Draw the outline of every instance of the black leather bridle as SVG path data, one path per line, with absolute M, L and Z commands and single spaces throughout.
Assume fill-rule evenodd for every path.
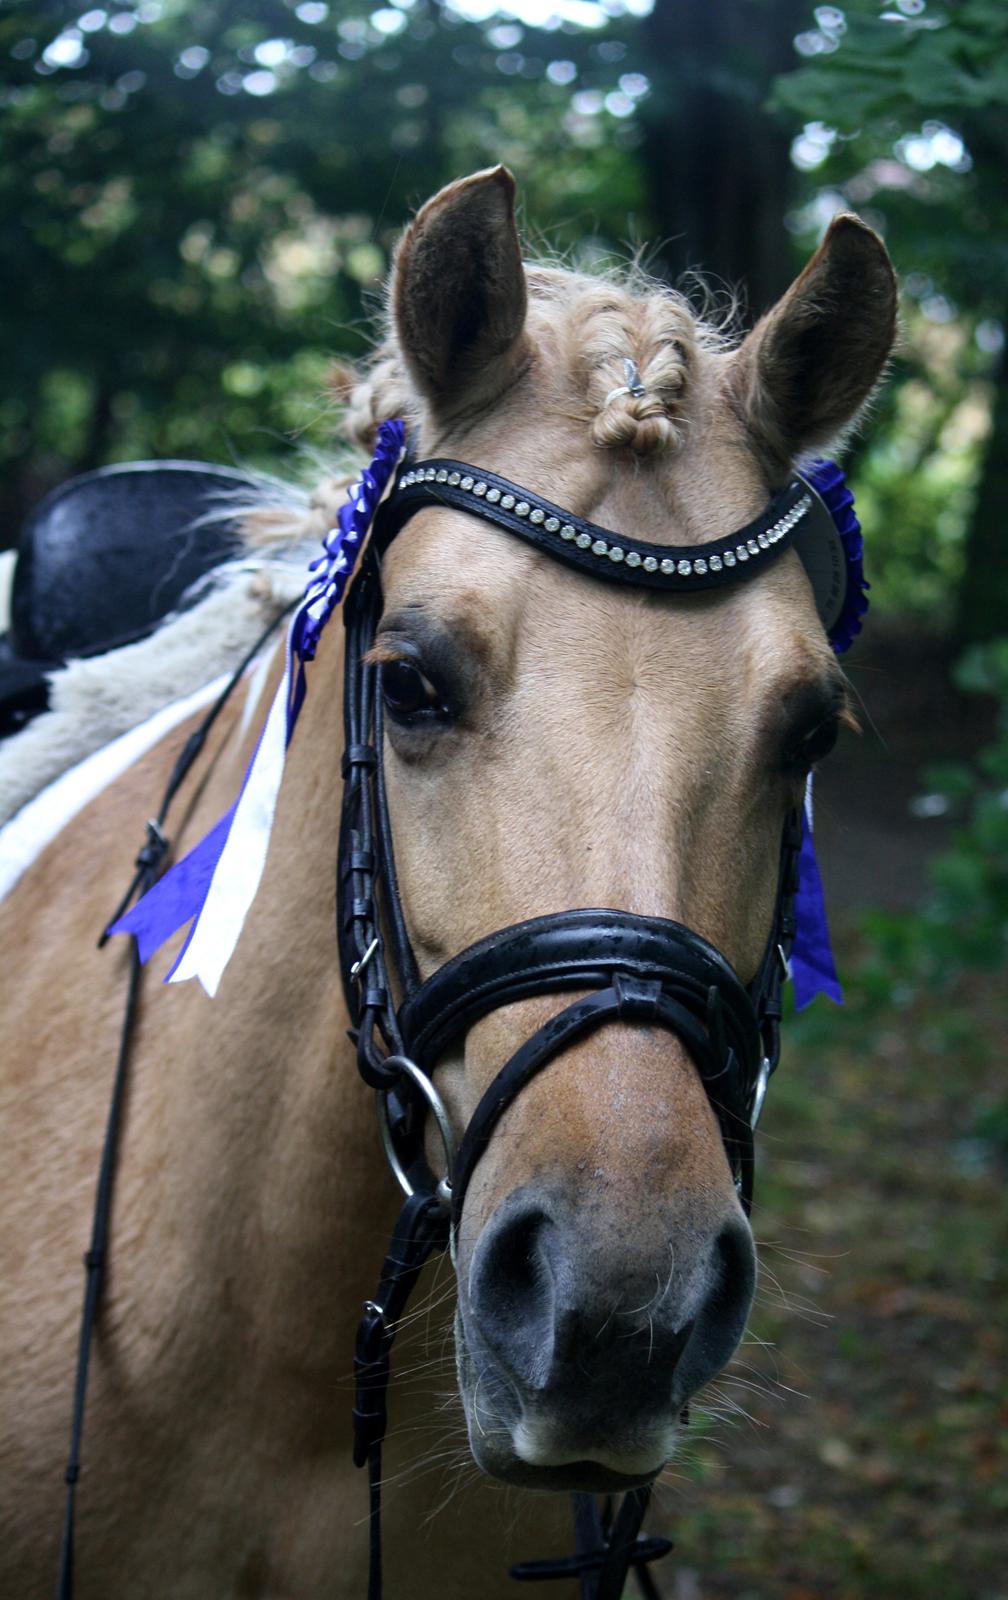
M 376 1299 L 367 1303 L 358 1336 L 355 1460 L 372 1468 L 372 1600 L 380 1594 L 379 1477 L 391 1343 L 406 1297 L 428 1252 L 446 1244 L 459 1223 L 469 1180 L 501 1117 L 525 1085 L 567 1047 L 602 1025 L 619 1020 L 657 1024 L 682 1040 L 697 1068 L 719 1123 L 741 1203 L 750 1210 L 753 1175 L 752 1132 L 780 1052 L 781 989 L 795 933 L 794 908 L 801 831 L 798 813 L 789 813 L 783 829 L 776 903 L 763 958 L 748 986 L 714 945 L 678 922 L 608 908 L 563 910 L 500 930 L 468 947 L 422 982 L 410 940 L 398 886 L 384 775 L 380 667 L 368 658 L 382 610 L 381 557 L 405 522 L 422 508 L 451 507 L 481 518 L 594 579 L 682 594 L 726 586 L 758 573 L 789 546 L 814 502 L 804 481 L 792 478 L 755 521 L 728 538 L 684 549 L 647 544 L 590 524 L 491 471 L 441 458 L 404 464 L 377 515 L 359 573 L 343 608 L 346 632 L 344 785 L 338 893 L 340 963 L 363 1079 L 377 1091 L 385 1152 L 407 1196 Z M 458 1146 L 431 1077 L 440 1059 L 480 1019 L 501 1006 L 538 994 L 580 995 L 542 1026 L 504 1064 L 479 1102 Z M 582 1593 L 596 1600 L 619 1596 L 627 1573 L 669 1546 L 636 1538 L 648 1493 L 635 1490 L 624 1506 L 622 1533 L 581 1559 Z M 428 1111 L 435 1115 L 445 1147 L 445 1174 L 437 1178 L 425 1158 L 424 1129 Z M 517 1577 L 561 1576 L 534 1562 Z
M 832 628 L 845 593 L 844 555 L 827 509 L 801 477 L 790 480 L 755 521 L 730 537 L 682 549 L 646 544 L 593 525 L 493 473 L 448 459 L 415 462 L 407 457 L 374 521 L 358 575 L 343 608 L 346 631 L 344 788 L 336 895 L 340 965 L 362 1077 L 377 1091 L 382 1136 L 391 1165 L 406 1193 L 375 1298 L 365 1304 L 355 1352 L 354 1461 L 369 1468 L 371 1510 L 368 1600 L 381 1597 L 380 1481 L 391 1349 L 409 1294 L 430 1251 L 447 1246 L 460 1219 L 469 1180 L 502 1115 L 527 1083 L 568 1046 L 610 1021 L 647 1021 L 681 1038 L 697 1068 L 719 1122 L 740 1200 L 748 1213 L 752 1195 L 752 1134 L 780 1049 L 781 990 L 795 936 L 794 906 L 802 827 L 795 811 L 784 822 L 775 908 L 762 961 L 748 986 L 710 943 L 678 922 L 611 909 L 569 909 L 500 930 L 470 946 L 422 982 L 410 941 L 398 888 L 384 777 L 380 669 L 367 658 L 382 610 L 381 556 L 404 523 L 425 506 L 447 506 L 474 514 L 595 579 L 683 594 L 723 586 L 754 576 L 793 543 L 808 571 L 824 623 Z M 511 1569 L 518 1580 L 580 1577 L 582 1600 L 618 1600 L 631 1568 L 645 1597 L 658 1597 L 646 1564 L 672 1548 L 668 1540 L 639 1535 L 650 1490 L 632 1490 L 610 1516 L 588 1495 L 574 1495 L 578 1553 L 570 1558 L 525 1562 Z M 511 1055 L 480 1101 L 456 1151 L 453 1129 L 431 1078 L 442 1056 L 475 1022 L 499 1007 L 535 994 L 578 994 Z M 90 1350 L 104 1274 L 114 1165 L 140 965 L 134 941 L 127 1004 L 96 1200 L 76 1375 L 58 1596 L 72 1600 L 75 1503 Z M 137 862 L 137 873 L 112 922 L 156 879 L 169 844 L 162 827 L 169 805 L 265 634 L 242 663 L 182 750 Z M 424 1156 L 426 1113 L 435 1116 L 445 1147 L 445 1174 L 438 1178 Z M 829 536 L 802 540 L 806 524 L 818 520 Z

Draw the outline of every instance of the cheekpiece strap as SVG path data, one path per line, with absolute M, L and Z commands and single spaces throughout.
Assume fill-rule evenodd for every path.
M 582 519 L 494 473 L 448 458 L 433 458 L 406 466 L 376 518 L 373 536 L 376 549 L 382 553 L 406 521 L 425 507 L 448 507 L 481 517 L 559 560 L 596 578 L 671 592 L 691 592 L 726 586 L 761 570 L 791 544 L 796 528 L 812 509 L 813 498 L 804 482 L 794 477 L 755 520 L 729 536 L 691 547 L 658 545 L 632 539 Z

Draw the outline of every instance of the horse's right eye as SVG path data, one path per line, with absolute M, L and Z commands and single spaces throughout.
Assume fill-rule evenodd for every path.
M 413 719 L 425 713 L 437 714 L 444 712 L 442 698 L 437 689 L 417 666 L 405 660 L 382 661 L 380 672 L 380 685 L 385 706 L 392 716 L 405 720 Z

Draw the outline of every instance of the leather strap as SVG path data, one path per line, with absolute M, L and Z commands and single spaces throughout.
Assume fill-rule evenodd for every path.
M 448 1045 L 490 1011 L 535 994 L 598 988 L 610 983 L 616 973 L 657 980 L 704 1010 L 711 985 L 724 994 L 731 1044 L 745 1069 L 755 1073 L 760 1058 L 755 1012 L 745 988 L 725 957 L 697 933 L 670 919 L 641 917 L 617 910 L 584 908 L 539 917 L 499 931 L 475 943 L 435 972 L 399 1009 L 399 1025 L 409 1054 L 426 1070 L 431 1071 Z
M 577 1553 L 570 1557 L 557 1557 L 522 1562 L 511 1566 L 510 1575 L 518 1581 L 538 1582 L 579 1577 L 581 1600 L 621 1600 L 628 1571 L 633 1570 L 646 1600 L 658 1600 L 658 1592 L 647 1571 L 647 1564 L 667 1554 L 673 1547 L 672 1541 L 660 1536 L 642 1537 L 639 1532 L 650 1498 L 651 1489 L 643 1488 L 626 1494 L 614 1521 L 611 1502 L 607 1499 L 601 1514 L 595 1496 L 582 1493 L 572 1494 Z
M 390 1357 L 398 1323 L 417 1278 L 432 1249 L 444 1247 L 448 1233 L 443 1208 L 429 1196 L 415 1194 L 407 1198 L 398 1217 L 375 1300 L 366 1302 L 358 1328 L 354 1360 L 355 1400 L 353 1411 L 354 1465 L 369 1467 L 369 1557 L 368 1600 L 382 1600 L 381 1508 L 381 1449 L 387 1426 L 387 1391 L 390 1374 Z
M 135 1013 L 140 991 L 142 971 L 136 940 L 131 938 L 126 1002 L 93 1208 L 90 1247 L 84 1259 L 86 1278 L 79 1332 L 68 1459 L 64 1475 L 66 1495 L 57 1580 L 57 1600 L 73 1600 L 76 1492 L 81 1470 L 81 1456 L 91 1345 L 99 1316 L 111 1235 L 111 1214 L 120 1128 L 128 1080 Z M 172 802 L 203 748 L 209 734 L 252 661 L 294 606 L 288 605 L 271 621 L 234 671 L 228 683 L 181 748 L 170 773 L 156 816 L 147 822 L 144 842 L 137 856 L 134 875 L 120 903 L 99 937 L 99 949 L 107 943 L 110 929 L 136 897 L 143 895 L 157 880 L 171 845 L 164 829 Z
M 696 1065 L 720 1123 L 729 1157 L 733 1157 L 741 1139 L 744 1143 L 749 1123 L 739 1105 L 739 1086 L 733 1051 L 720 1054 L 694 1010 L 667 994 L 658 980 L 615 973 L 612 986 L 578 1000 L 547 1021 L 513 1054 L 483 1094 L 468 1124 L 457 1156 L 452 1194 L 453 1225 L 458 1226 L 470 1178 L 501 1117 L 522 1090 L 553 1058 L 604 1023 L 615 1021 L 635 1021 L 663 1026 L 682 1040 Z
M 732 534 L 689 547 L 658 545 L 635 539 L 587 521 L 495 473 L 448 458 L 433 458 L 416 463 L 406 462 L 388 499 L 381 505 L 373 530 L 374 548 L 382 554 L 408 519 L 427 506 L 448 507 L 474 514 L 571 567 L 608 582 L 679 593 L 729 586 L 762 570 L 791 544 L 795 530 L 812 503 L 806 485 L 794 477 L 779 491 L 759 516 Z

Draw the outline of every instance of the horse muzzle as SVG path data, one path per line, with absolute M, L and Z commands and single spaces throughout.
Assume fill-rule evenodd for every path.
M 601 1231 L 579 1209 L 573 1196 L 529 1184 L 512 1192 L 494 1211 L 469 1253 L 460 1252 L 456 1334 L 459 1380 L 474 1459 L 489 1474 L 514 1483 L 600 1492 L 619 1491 L 651 1481 L 674 1453 L 680 1414 L 691 1396 L 728 1361 L 742 1336 L 755 1288 L 755 1254 L 750 1230 L 738 1206 L 662 1241 L 653 1225 L 636 1250 L 619 1230 Z

